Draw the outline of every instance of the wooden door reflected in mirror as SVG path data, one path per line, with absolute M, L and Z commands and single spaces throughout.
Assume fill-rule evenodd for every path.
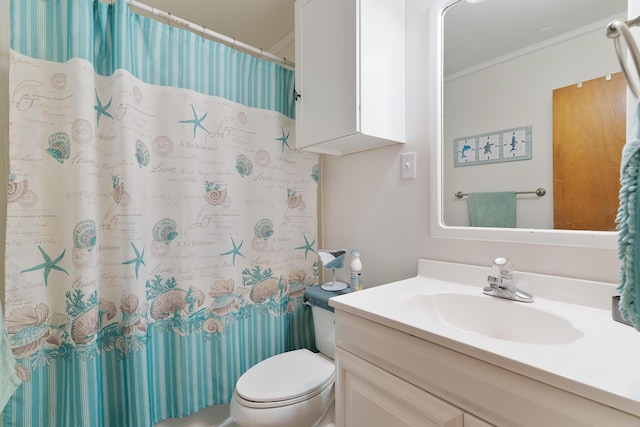
M 554 229 L 614 231 L 618 202 L 620 161 L 622 149 L 626 136 L 626 85 L 621 72 L 553 90 L 553 189 Z

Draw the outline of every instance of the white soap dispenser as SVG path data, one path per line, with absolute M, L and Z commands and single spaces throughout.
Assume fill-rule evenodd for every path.
M 350 288 L 354 291 L 363 290 L 362 279 L 362 263 L 360 259 L 360 252 L 356 250 L 351 250 L 351 258 L 350 269 L 351 273 L 350 280 Z

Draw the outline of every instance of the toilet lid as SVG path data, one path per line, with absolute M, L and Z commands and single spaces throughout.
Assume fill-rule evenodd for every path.
M 320 356 L 305 349 L 301 349 L 280 354 L 266 359 L 252 367 L 241 376 L 236 385 L 236 393 L 245 400 L 256 402 L 279 402 L 294 399 L 311 393 L 323 387 L 329 382 L 333 380 L 334 364 Z

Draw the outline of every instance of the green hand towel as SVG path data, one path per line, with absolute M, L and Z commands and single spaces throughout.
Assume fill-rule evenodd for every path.
M 469 196 L 469 208 L 470 212 L 471 226 L 476 227 L 491 227 L 512 228 L 516 228 L 516 196 L 515 192 L 483 192 L 479 193 L 471 193 Z

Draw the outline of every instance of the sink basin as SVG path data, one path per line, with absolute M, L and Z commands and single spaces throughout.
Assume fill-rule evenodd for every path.
M 557 315 L 537 309 L 528 304 L 484 295 L 474 295 L 451 293 L 441 293 L 430 295 L 416 295 L 411 298 L 408 309 L 429 321 L 439 323 L 444 326 L 501 340 L 535 344 L 568 344 L 584 336 L 583 332 L 577 329 L 567 320 Z

